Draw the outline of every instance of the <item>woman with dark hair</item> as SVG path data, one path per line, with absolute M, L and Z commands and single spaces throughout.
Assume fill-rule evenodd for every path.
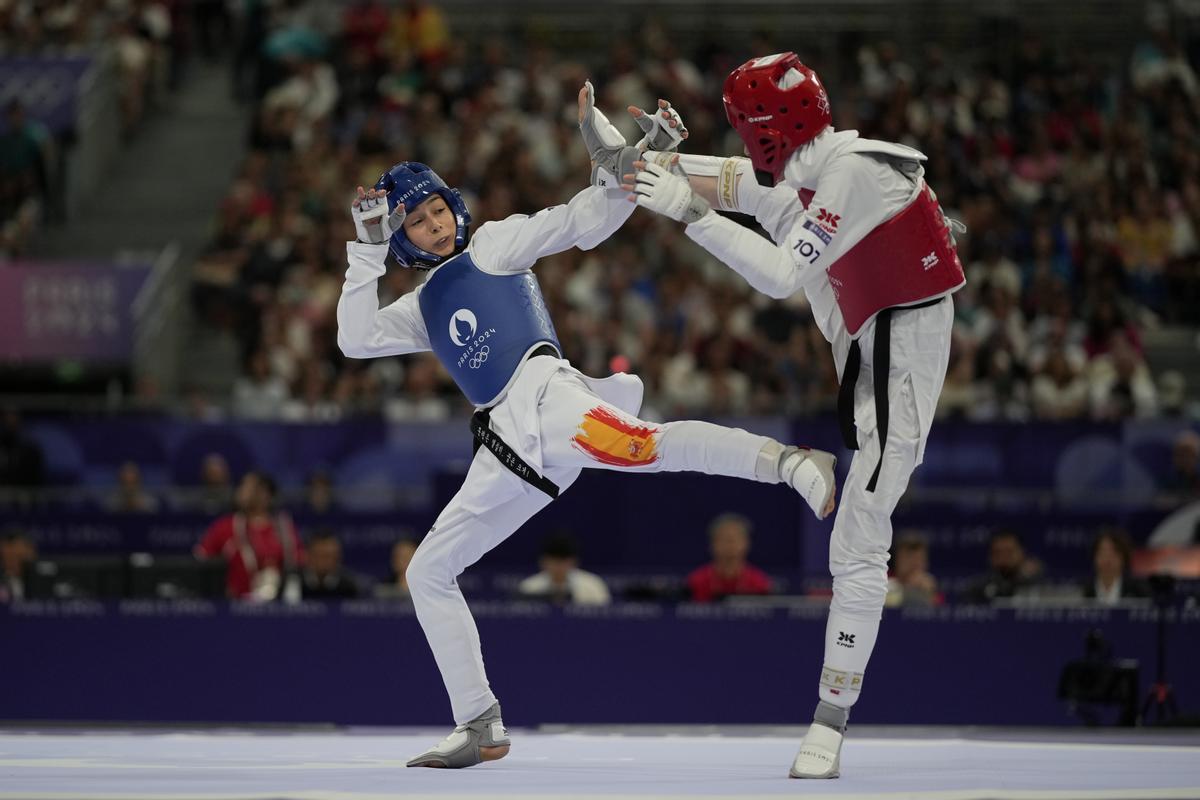
M 1149 596 L 1148 588 L 1142 581 L 1129 577 L 1128 571 L 1132 550 L 1132 544 L 1127 534 L 1117 529 L 1104 529 L 1097 536 L 1092 546 L 1093 577 L 1083 588 L 1085 597 L 1101 604 L 1114 605 L 1128 598 L 1144 598 Z

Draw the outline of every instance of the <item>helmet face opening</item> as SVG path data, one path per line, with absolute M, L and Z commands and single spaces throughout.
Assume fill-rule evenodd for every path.
M 723 89 L 723 100 L 728 121 L 740 136 L 756 171 L 769 174 L 778 182 L 791 155 L 826 129 L 833 122 L 826 92 L 815 72 L 803 64 L 795 53 L 787 52 L 750 60 L 736 69 L 727 77 Z
M 442 178 L 427 165 L 416 162 L 402 162 L 394 166 L 377 181 L 374 188 L 386 191 L 389 210 L 393 211 L 402 203 L 407 214 L 435 195 L 442 196 L 455 218 L 455 253 L 461 252 L 468 240 L 471 217 L 459 191 L 449 187 Z M 402 228 L 393 234 L 389 242 L 389 250 L 399 263 L 406 267 L 430 268 L 443 261 L 444 257 L 417 247 Z

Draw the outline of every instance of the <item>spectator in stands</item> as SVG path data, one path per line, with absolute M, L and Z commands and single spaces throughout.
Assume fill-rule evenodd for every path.
M 302 377 L 297 381 L 299 388 L 295 396 L 285 402 L 279 416 L 284 422 L 336 422 L 342 415 L 342 407 L 329 396 L 329 377 L 321 366 L 311 362 L 303 370 Z
M 765 595 L 771 593 L 771 581 L 764 572 L 748 563 L 747 557 L 751 544 L 751 522 L 741 515 L 729 513 L 718 516 L 709 526 L 710 549 L 713 558 L 710 563 L 694 570 L 686 579 L 690 597 L 693 602 L 712 602 L 733 595 Z
M 125 461 L 118 470 L 118 485 L 116 490 L 109 498 L 106 504 L 107 510 L 117 513 L 156 513 L 159 509 L 159 500 L 143 486 L 140 468 L 134 461 Z
M 204 456 L 200 472 L 200 484 L 192 498 L 192 506 L 197 510 L 209 514 L 219 514 L 229 509 L 233 502 L 234 494 L 230 470 L 226 460 L 221 454 L 213 452 Z
M 892 570 L 888 583 L 888 593 L 884 604 L 889 607 L 942 605 L 944 597 L 938 590 L 936 579 L 929 572 L 928 544 L 926 539 L 918 533 L 910 532 L 898 537 L 893 548 Z
M 545 599 L 559 605 L 571 604 L 580 605 L 608 605 L 612 600 L 608 589 L 601 577 L 579 568 L 578 546 L 571 535 L 560 533 L 547 538 L 543 544 L 540 560 L 540 572 L 523 580 L 518 586 L 518 593 L 524 597 Z
M 987 603 L 997 599 L 1015 597 L 1032 589 L 1040 582 L 1042 570 L 1040 562 L 1027 556 L 1019 535 L 1012 530 L 1000 529 L 991 536 L 989 544 L 989 572 L 975 579 L 963 594 L 963 601 L 970 603 Z
M 1066 355 L 1061 349 L 1055 349 L 1048 354 L 1042 372 L 1035 377 L 1032 387 L 1032 399 L 1035 415 L 1040 418 L 1053 420 L 1078 418 L 1083 416 L 1088 406 L 1088 384 L 1071 364 Z
M 44 459 L 41 448 L 22 431 L 21 418 L 15 410 L 9 409 L 4 411 L 0 421 L 0 487 L 39 487 L 44 481 Z
M 406 600 L 410 598 L 410 593 L 406 577 L 406 572 L 418 545 L 414 539 L 406 537 L 398 540 L 393 546 L 391 552 L 391 571 L 387 581 L 376 585 L 374 589 L 374 596 L 381 599 L 395 599 Z
M 23 532 L 17 529 L 9 529 L 0 533 L 0 603 L 22 600 L 25 596 L 23 576 L 26 565 L 36 560 L 36 548 L 32 540 Z
M 339 87 L 335 72 L 330 64 L 303 54 L 293 54 L 286 60 L 292 74 L 286 81 L 270 90 L 262 101 L 262 125 L 279 144 L 286 144 L 296 151 L 307 151 L 312 145 L 319 125 L 336 106 L 339 95 Z
M 5 229 L 0 235 L 0 251 L 18 256 L 23 250 L 33 224 L 41 215 L 43 203 L 47 198 L 53 154 L 52 143 L 44 126 L 27 118 L 24 107 L 19 99 L 12 99 L 6 110 L 5 128 L 0 135 L 0 224 Z
M 315 470 L 308 478 L 305 487 L 305 496 L 306 510 L 311 514 L 323 515 L 335 510 L 336 504 L 332 477 L 327 470 Z
M 1177 436 L 1174 442 L 1172 457 L 1172 470 L 1164 488 L 1181 503 L 1189 500 L 1200 499 L 1200 435 L 1191 430 L 1185 430 Z
M 229 564 L 227 591 L 231 598 L 270 601 L 282 596 L 287 601 L 299 598 L 299 583 L 293 580 L 304 563 L 305 553 L 300 539 L 290 518 L 284 513 L 275 510 L 276 487 L 272 478 L 263 472 L 249 472 L 241 479 L 235 496 L 236 512 L 216 519 L 193 552 L 200 558 L 224 558 Z
M 15 98 L 9 101 L 6 111 L 5 126 L 0 136 L 0 180 L 4 181 L 7 189 L 11 181 L 13 188 L 26 195 L 44 196 L 47 188 L 47 160 L 48 134 L 44 126 L 35 121 L 29 119 L 20 99 Z
M 1025 377 L 1017 358 L 1006 342 L 991 340 L 979 353 L 984 380 L 977 384 L 973 393 L 973 404 L 967 413 L 968 419 L 982 421 L 1002 420 L 1019 421 L 1028 417 L 1028 392 Z
M 443 13 L 437 5 L 426 0 L 411 0 L 406 5 L 397 7 L 392 13 L 391 25 L 387 33 L 393 52 L 412 51 L 423 65 L 433 67 L 441 63 L 449 46 L 449 29 Z
M 1101 420 L 1119 420 L 1134 417 L 1144 418 L 1153 414 L 1157 406 L 1157 389 L 1144 359 L 1124 332 L 1118 329 L 1110 336 L 1108 352 L 1094 358 L 1090 366 L 1091 400 L 1093 416 Z
M 451 414 L 451 405 L 446 398 L 438 396 L 439 364 L 433 357 L 414 357 L 407 362 L 404 378 L 403 389 L 384 403 L 384 414 L 389 422 L 432 422 L 446 420 Z
M 1131 598 L 1146 598 L 1150 596 L 1148 586 L 1141 581 L 1130 577 L 1128 573 L 1132 549 L 1132 544 L 1127 534 L 1117 529 L 1107 529 L 1100 532 L 1094 541 L 1092 549 L 1093 577 L 1083 587 L 1084 596 L 1103 605 L 1114 605 Z
M 190 4 L 153 0 L 130 2 L 95 2 L 91 0 L 20 0 L 0 3 L 0 51 L 7 57 L 24 57 L 29 62 L 8 76 L 9 96 L 25 95 L 53 106 L 55 97 L 63 93 L 74 94 L 73 69 L 60 70 L 55 59 L 95 56 L 116 79 L 121 120 L 126 134 L 140 121 L 154 93 L 186 48 L 171 48 L 172 19 L 184 17 Z M 79 143 L 87 150 L 95 148 L 94 126 L 81 119 L 54 134 L 31 116 L 17 99 L 6 108 L 8 129 L 0 139 L 0 256 L 22 255 L 46 209 L 57 215 L 62 213 L 62 192 L 54 192 L 63 152 Z M 92 83 L 109 83 L 82 81 L 81 89 Z M 41 111 L 34 102 L 30 112 Z M 69 102 L 78 107 L 81 98 Z M 42 75 L 53 76 L 47 84 Z
M 267 420 L 277 419 L 288 396 L 287 384 L 272 373 L 267 352 L 261 349 L 254 352 L 249 361 L 249 375 L 238 380 L 234 387 L 233 399 L 234 403 L 234 410 L 237 415 L 248 419 Z
M 1195 401 L 1190 401 L 1186 377 L 1179 370 L 1167 370 L 1160 374 L 1158 382 L 1159 406 L 1161 416 L 1171 418 L 1200 419 L 1200 397 Z
M 360 592 L 358 582 L 352 574 L 343 567 L 342 560 L 342 550 L 340 542 L 332 531 L 322 529 L 314 532 L 308 541 L 306 565 L 302 573 L 302 595 L 304 600 L 350 599 L 358 597 Z
M 145 110 L 145 103 L 153 75 L 155 51 L 150 40 L 139 31 L 136 21 L 131 16 L 120 16 L 112 22 L 109 37 L 115 52 L 120 81 L 120 94 L 123 133 L 128 135 L 141 123 Z
M 845 76 L 858 100 L 838 127 L 857 128 L 863 136 L 909 142 L 930 155 L 926 167 L 945 207 L 968 224 L 959 250 L 970 281 L 956 297 L 956 352 L 939 413 L 982 419 L 1070 418 L 1090 413 L 1105 419 L 1150 413 L 1156 405 L 1143 377 L 1139 324 L 1157 314 L 1167 325 L 1200 321 L 1200 158 L 1196 157 L 1195 68 L 1168 24 L 1137 63 L 1134 85 L 1094 55 L 1047 49 L 1037 59 L 1001 65 L 966 54 L 903 54 L 893 45 L 863 46 Z M 477 222 L 558 203 L 582 154 L 561 112 L 585 54 L 547 47 L 508 47 L 503 35 L 485 30 L 475 42 L 451 33 L 435 2 L 388 7 L 373 1 L 333 7 L 345 30 L 262 64 L 255 147 L 227 202 L 205 270 L 218 261 L 225 279 L 222 305 L 252 310 L 236 328 L 244 353 L 267 348 L 271 360 L 265 376 L 252 358 L 244 366 L 261 391 L 305 396 L 288 410 L 323 420 L 331 394 L 341 413 L 386 413 L 391 419 L 424 421 L 469 411 L 447 399 L 448 375 L 419 355 L 389 369 L 360 370 L 318 343 L 329 341 L 334 309 L 308 287 L 340 282 L 343 187 L 371 180 L 390 165 L 394 152 L 432 163 L 455 163 Z M 719 410 L 811 414 L 828 409 L 831 399 L 828 365 L 811 357 L 812 319 L 783 302 L 757 306 L 746 286 L 719 287 L 690 266 L 704 261 L 680 230 L 635 215 L 628 234 L 585 254 L 570 253 L 541 280 L 568 356 L 585 371 L 601 371 L 618 355 L 647 379 L 647 403 L 666 414 Z M 646 46 L 622 49 L 609 86 L 613 102 L 665 94 L 683 110 L 695 150 L 711 146 L 722 115 L 718 91 L 733 54 L 707 48 L 695 60 L 663 48 L 648 30 Z M 248 7 L 247 48 L 329 4 L 307 3 L 302 9 Z M 414 272 L 394 269 L 386 279 L 381 305 L 412 288 Z M 1107 355 L 1119 330 L 1138 355 Z M 364 374 L 401 392 L 360 391 Z M 630 241 L 655 241 L 643 259 L 629 258 Z M 1088 385 L 1087 408 L 1078 408 L 1079 380 Z M 1062 349 L 1068 368 L 1049 353 Z M 274 395 L 262 407 L 280 407 Z
M 957 336 L 952 344 L 951 355 L 943 390 L 938 400 L 937 417 L 965 418 L 973 413 L 976 390 L 974 379 L 974 359 L 973 345 Z

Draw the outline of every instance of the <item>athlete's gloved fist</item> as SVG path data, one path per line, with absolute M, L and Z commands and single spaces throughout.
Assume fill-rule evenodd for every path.
M 639 157 L 639 151 L 635 148 L 628 146 L 624 138 L 603 113 L 595 107 L 593 85 L 587 80 L 578 97 L 580 130 L 592 163 L 591 184 L 611 190 L 619 190 L 622 175 L 633 171 L 633 162 Z
M 652 115 L 635 106 L 629 105 L 628 110 L 645 135 L 635 146 L 640 151 L 674 151 L 683 139 L 688 138 L 688 131 L 680 116 L 667 100 L 659 98 L 657 110 Z
M 674 156 L 668 168 L 658 164 L 639 161 L 635 165 L 639 170 L 634 177 L 634 184 L 625 183 L 623 187 L 633 192 L 633 198 L 637 204 L 675 220 L 690 224 L 695 222 L 711 211 L 708 201 L 692 191 L 687 175 L 678 164 L 678 156 Z
M 389 214 L 386 191 L 373 189 L 365 190 L 360 185 L 351 209 L 358 240 L 365 243 L 378 244 L 387 242 L 395 232 L 401 229 L 406 214 L 402 204 L 398 205 L 394 211 Z

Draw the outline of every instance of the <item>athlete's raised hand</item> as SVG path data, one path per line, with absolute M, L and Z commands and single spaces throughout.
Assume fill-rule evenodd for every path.
M 398 204 L 394 211 L 388 212 L 387 194 L 385 190 L 370 189 L 366 190 L 361 186 L 357 186 L 357 195 L 353 202 L 351 211 L 359 241 L 366 243 L 379 244 L 387 242 L 395 232 L 401 228 L 406 215 L 403 204 Z

